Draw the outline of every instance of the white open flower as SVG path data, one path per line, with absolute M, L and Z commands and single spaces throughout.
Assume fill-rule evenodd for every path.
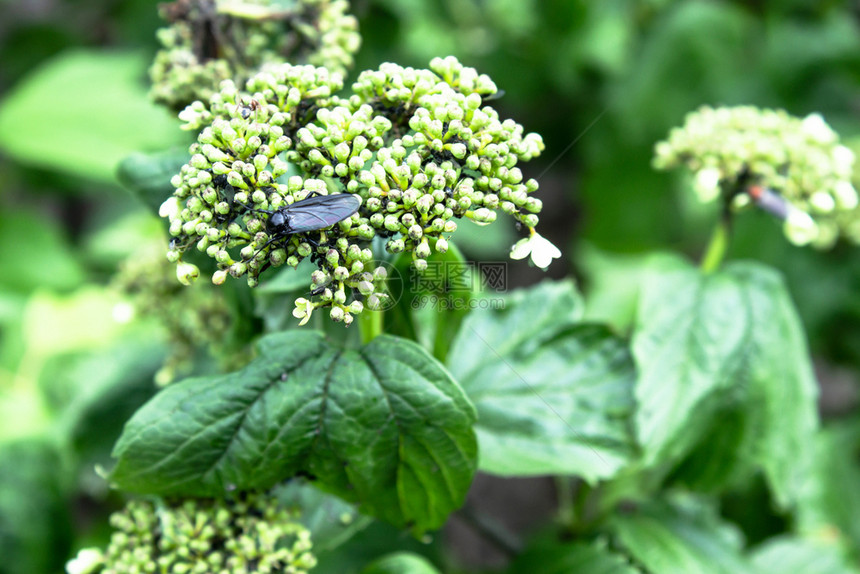
M 177 263 L 176 272 L 177 278 L 183 285 L 190 286 L 199 276 L 199 269 L 196 265 L 181 261 Z
M 720 184 L 721 174 L 720 170 L 714 167 L 707 167 L 699 170 L 695 175 L 694 190 L 702 203 L 708 203 L 718 199 L 720 192 Z
M 79 551 L 78 555 L 66 563 L 66 572 L 69 574 L 90 574 L 96 572 L 101 569 L 105 561 L 105 558 L 101 550 L 94 548 L 86 548 Z
M 165 217 L 171 220 L 175 219 L 181 211 L 181 203 L 178 197 L 171 196 L 160 205 L 158 213 L 160 217 Z
M 300 297 L 295 300 L 296 307 L 293 309 L 292 313 L 294 317 L 301 319 L 299 326 L 305 325 L 309 320 L 314 309 L 312 302 L 306 298 Z
M 843 180 L 838 182 L 834 187 L 833 193 L 840 208 L 848 210 L 856 208 L 858 204 L 858 195 L 856 190 L 852 184 L 848 181 Z
M 533 263 L 538 267 L 545 270 L 550 264 L 552 260 L 561 256 L 561 251 L 549 241 L 541 236 L 536 232 L 532 231 L 530 236 L 519 241 L 511 248 L 510 258 L 518 260 L 523 259 L 530 255 Z
M 843 145 L 838 145 L 833 148 L 832 155 L 833 169 L 836 174 L 843 175 L 850 178 L 855 160 L 855 154 L 851 149 Z
M 822 116 L 817 113 L 813 113 L 803 119 L 801 125 L 801 131 L 818 144 L 829 144 L 834 142 L 837 138 L 836 134 L 824 120 Z
M 789 212 L 784 223 L 784 231 L 788 240 L 797 245 L 806 245 L 812 242 L 818 238 L 819 230 L 817 225 L 810 215 L 800 209 L 792 208 Z

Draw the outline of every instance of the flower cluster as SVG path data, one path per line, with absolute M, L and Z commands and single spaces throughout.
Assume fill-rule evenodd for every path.
M 119 272 L 114 280 L 114 287 L 130 297 L 135 314 L 141 317 L 153 318 L 163 326 L 169 337 L 168 354 L 163 366 L 155 375 L 156 384 L 163 386 L 190 372 L 196 355 L 201 349 L 208 349 L 212 356 L 220 357 L 229 366 L 235 367 L 234 362 L 245 356 L 229 352 L 228 339 L 233 320 L 222 293 L 211 285 L 201 284 L 195 285 L 193 290 L 186 289 L 180 282 L 189 282 L 183 275 L 183 265 L 175 269 L 164 257 L 163 246 L 159 244 L 152 247 L 148 246 L 136 252 L 121 264 Z
M 856 241 L 860 241 L 860 218 L 857 211 L 858 195 L 851 182 L 854 153 L 839 142 L 838 136 L 817 113 L 802 119 L 793 117 L 782 111 L 743 106 L 730 108 L 703 108 L 687 116 L 684 126 L 673 130 L 668 139 L 657 144 L 654 165 L 660 170 L 684 164 L 694 173 L 694 189 L 703 202 L 715 201 L 719 198 L 737 208 L 756 202 L 760 196 L 749 191 L 762 188 L 786 206 L 775 208 L 785 220 L 784 229 L 788 239 L 797 244 L 809 244 L 822 248 L 831 247 L 841 232 Z
M 387 64 L 359 76 L 348 98 L 332 95 L 341 88 L 340 76 L 312 66 L 283 65 L 252 77 L 241 92 L 229 81 L 205 104 L 197 101 L 180 114 L 189 129 L 202 129 L 190 160 L 174 178 L 175 195 L 162 205 L 162 215 L 169 218 L 173 240 L 168 259 L 179 262 L 184 251 L 193 247 L 216 259 L 218 269 L 212 279 L 218 285 L 229 276 L 245 276 L 253 287 L 264 269 L 286 264 L 294 267 L 308 257 L 318 266 L 311 279 L 312 299 L 299 298 L 294 315 L 306 321 L 315 308 L 330 307 L 330 318 L 349 324 L 365 305 L 378 307 L 386 271 L 373 263 L 382 255 L 371 251 L 376 238 L 388 253 L 409 253 L 417 270 L 424 270 L 431 252 L 445 252 L 460 217 L 485 225 L 493 222 L 499 209 L 529 230 L 533 246 L 518 251 L 540 253 L 543 266 L 559 253 L 537 248 L 546 243 L 534 230 L 542 203 L 531 195 L 539 187 L 535 180 L 525 180 L 516 163 L 536 157 L 543 149 L 542 139 L 511 120 L 502 120 L 485 101 L 497 91 L 491 80 L 451 58 L 436 59 L 424 71 Z M 357 213 L 321 223 L 319 228 L 288 234 L 271 223 L 274 215 L 280 220 L 298 200 L 341 193 L 361 199 Z
M 171 25 L 159 30 L 157 35 L 162 48 L 157 54 L 150 70 L 152 85 L 151 94 L 154 100 L 177 110 L 197 100 L 206 100 L 217 91 L 221 81 L 229 79 L 242 83 L 266 66 L 290 62 L 324 66 L 333 71 L 344 72 L 351 67 L 360 43 L 356 18 L 346 13 L 349 6 L 347 0 L 302 0 L 286 3 L 269 0 L 245 0 L 228 2 L 223 0 L 176 0 L 159 6 L 161 15 Z
M 287 572 L 302 574 L 316 566 L 316 559 L 311 550 L 310 532 L 288 511 L 279 507 L 275 498 L 251 493 L 239 501 L 207 501 L 188 499 L 174 506 L 142 501 L 130 501 L 125 509 L 111 515 L 111 524 L 115 531 L 105 552 L 91 548 L 82 550 L 66 567 L 68 574 L 125 574 L 129 572 L 179 574 L 198 572 L 230 572 L 236 574 Z

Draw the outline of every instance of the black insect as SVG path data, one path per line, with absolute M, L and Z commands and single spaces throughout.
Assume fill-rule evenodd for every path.
M 248 119 L 253 111 L 254 112 L 260 109 L 260 105 L 258 101 L 252 99 L 248 105 L 241 105 L 238 109 L 240 114 L 243 119 Z
M 262 210 L 245 206 L 249 210 L 268 214 L 267 231 L 270 237 L 269 241 L 256 252 L 258 253 L 274 242 L 279 241 L 290 235 L 318 230 L 331 226 L 353 215 L 358 209 L 361 203 L 360 199 L 354 195 L 347 193 L 318 196 L 303 199 L 292 204 L 275 210 Z

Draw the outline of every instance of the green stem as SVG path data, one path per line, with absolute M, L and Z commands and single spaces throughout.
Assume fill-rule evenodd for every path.
M 367 344 L 383 332 L 383 322 L 384 312 L 380 310 L 376 310 L 364 309 L 357 317 L 359 326 L 362 344 Z
M 571 531 L 577 518 L 574 508 L 573 485 L 573 478 L 566 476 L 556 476 L 555 480 L 556 494 L 558 502 L 558 521 L 564 529 Z
M 715 271 L 720 265 L 723 260 L 729 244 L 729 223 L 728 219 L 724 217 L 719 220 L 711 236 L 700 266 L 701 270 L 706 274 Z
M 497 548 L 508 556 L 513 557 L 519 554 L 522 549 L 522 543 L 518 540 L 516 536 L 509 531 L 500 523 L 489 516 L 478 512 L 467 505 L 458 510 L 456 514 L 474 530 L 480 534 Z
M 586 516 L 588 508 L 587 507 L 593 488 L 583 481 L 581 481 L 578 486 L 573 504 L 573 512 L 580 527 L 584 526 L 589 517 Z

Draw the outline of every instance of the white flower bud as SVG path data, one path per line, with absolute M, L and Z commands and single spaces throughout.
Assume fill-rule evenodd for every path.
M 164 218 L 175 219 L 181 211 L 181 202 L 179 198 L 174 196 L 172 196 L 164 201 L 159 208 L 158 215 Z
M 179 281 L 184 285 L 188 286 L 199 277 L 199 269 L 196 265 L 189 263 L 180 261 L 177 265 L 176 274 Z
M 694 189 L 699 199 L 702 203 L 708 203 L 718 199 L 720 192 L 720 185 L 721 173 L 719 169 L 712 167 L 707 167 L 699 170 L 695 175 Z
M 823 144 L 828 144 L 834 142 L 837 137 L 835 133 L 827 124 L 819 113 L 813 113 L 804 118 L 801 124 L 801 131 L 816 143 Z
M 836 203 L 832 195 L 824 191 L 816 191 L 809 199 L 810 205 L 817 211 L 821 213 L 829 213 L 836 207 Z
M 858 195 L 856 190 L 850 182 L 846 181 L 839 181 L 834 187 L 833 194 L 837 204 L 841 209 L 850 210 L 856 208 L 858 204 Z
M 784 231 L 788 239 L 796 245 L 805 245 L 810 243 L 816 239 L 818 235 L 818 227 L 810 215 L 800 209 L 792 208 L 789 213 L 784 224 Z

